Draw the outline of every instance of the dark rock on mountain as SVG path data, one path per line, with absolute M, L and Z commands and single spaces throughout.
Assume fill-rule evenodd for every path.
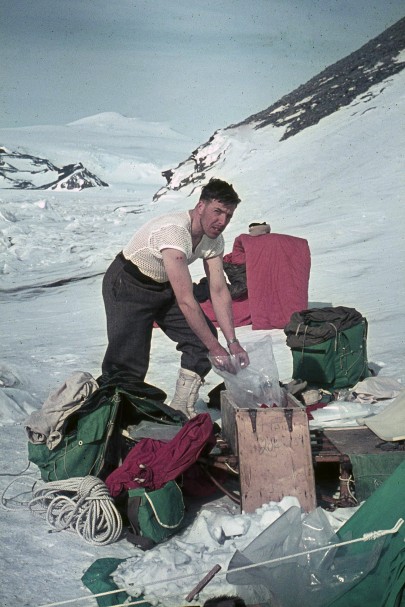
M 81 163 L 65 165 L 61 169 L 48 160 L 27 154 L 10 151 L 0 147 L 0 188 L 12 189 L 57 190 L 79 191 L 91 187 L 109 187 L 106 183 L 86 169 Z
M 301 131 L 318 123 L 325 117 L 350 104 L 356 99 L 370 101 L 384 90 L 384 82 L 405 68 L 405 18 L 404 18 L 345 58 L 337 62 L 266 109 L 250 116 L 241 122 L 216 131 L 209 141 L 193 151 L 189 158 L 173 169 L 166 170 L 161 174 L 167 179 L 167 186 L 160 189 L 154 196 L 155 201 L 169 190 L 178 190 L 190 184 L 197 185 L 206 178 L 205 171 L 220 164 L 226 154 L 226 145 L 227 133 L 231 134 L 233 129 L 248 126 L 255 130 L 271 125 L 280 129 L 280 142 L 295 135 Z
M 324 70 L 319 74 L 265 110 L 249 117 L 242 122 L 229 128 L 245 124 L 254 124 L 254 128 L 258 129 L 271 124 L 275 126 L 287 126 L 280 140 L 285 140 L 306 128 L 318 123 L 322 118 L 331 114 L 341 107 L 349 104 L 356 98 L 364 94 L 372 95 L 368 92 L 371 86 L 378 84 L 405 68 L 405 57 L 401 63 L 395 59 L 405 47 L 405 18 L 404 18 L 353 53 Z
M 58 177 L 54 182 L 44 185 L 39 189 L 54 189 L 81 190 L 92 187 L 108 187 L 108 184 L 86 169 L 80 162 L 76 164 L 72 164 L 66 165 L 60 169 Z

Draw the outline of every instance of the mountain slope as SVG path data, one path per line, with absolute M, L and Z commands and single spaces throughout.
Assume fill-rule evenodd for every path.
M 357 98 L 364 99 L 368 96 L 370 87 L 382 83 L 405 68 L 405 18 L 345 58 L 328 67 L 319 74 L 265 110 L 249 117 L 239 124 L 252 124 L 258 129 L 270 124 L 286 128 L 280 140 L 287 139 L 306 128 L 318 123 L 321 119 L 349 104 Z
M 373 99 L 382 93 L 387 85 L 405 66 L 405 18 L 404 18 L 353 53 L 324 70 L 319 74 L 263 111 L 250 116 L 241 122 L 216 131 L 208 141 L 192 152 L 189 158 L 173 169 L 162 172 L 168 183 L 156 193 L 154 199 L 157 200 L 169 190 L 177 190 L 189 184 L 198 184 L 205 179 L 205 172 L 214 168 L 220 168 L 228 151 L 234 132 L 244 127 L 245 138 L 248 129 L 256 131 L 272 125 L 278 130 L 272 133 L 272 141 L 284 141 L 321 121 L 345 106 L 359 104 L 359 111 L 369 111 L 373 106 Z M 250 139 L 254 141 L 253 132 Z M 370 104 L 364 108 L 364 103 Z

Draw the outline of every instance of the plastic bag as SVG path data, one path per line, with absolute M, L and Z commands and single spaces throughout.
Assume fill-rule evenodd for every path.
M 145 420 L 143 420 L 137 425 L 132 425 L 128 426 L 127 430 L 130 438 L 138 441 L 144 438 L 150 438 L 163 441 L 168 442 L 174 438 L 181 428 L 177 426 L 159 423 Z
M 357 419 L 367 417 L 374 414 L 372 405 L 367 405 L 357 402 L 337 400 L 330 403 L 324 407 L 316 410 L 311 411 L 312 419 L 309 424 L 311 428 L 344 427 L 358 426 L 363 424 L 363 420 L 359 425 Z
M 279 375 L 273 353 L 271 336 L 267 335 L 250 343 L 241 344 L 249 355 L 250 363 L 248 367 L 241 367 L 237 356 L 228 356 L 226 362 L 231 365 L 234 372 L 232 373 L 217 365 L 222 361 L 210 357 L 214 372 L 223 378 L 226 388 L 236 405 L 247 408 L 257 407 L 263 404 L 270 406 L 274 405 L 281 406 L 283 402 L 283 396 L 279 381 Z
M 302 516 L 300 508 L 293 506 L 283 514 L 241 551 L 237 550 L 230 561 L 226 578 L 229 583 L 237 586 L 239 595 L 244 596 L 243 585 L 253 587 L 256 603 L 269 604 L 279 607 L 294 607 L 298 606 L 325 607 L 344 595 L 375 568 L 384 546 L 385 537 L 355 546 L 335 547 L 342 540 L 334 532 L 324 512 L 319 508 L 306 515 Z M 325 550 L 309 552 L 325 546 Z M 347 605 L 354 605 L 348 598 Z M 251 567 L 255 563 L 262 566 Z

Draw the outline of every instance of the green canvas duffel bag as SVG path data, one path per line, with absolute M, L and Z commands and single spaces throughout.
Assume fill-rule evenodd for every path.
M 121 430 L 129 424 L 138 424 L 142 419 L 182 427 L 183 416 L 163 402 L 166 394 L 158 388 L 141 381 L 125 382 L 118 375 L 91 394 L 79 410 L 71 415 L 64 429 L 62 441 L 51 451 L 46 444 L 34 444 L 28 441 L 28 459 L 40 468 L 41 478 L 46 482 L 62 480 L 74 477 L 96 476 L 104 480 L 109 473 L 118 466 L 121 458 L 125 453 Z M 126 388 L 115 383 L 118 378 Z
M 61 442 L 51 451 L 46 444 L 34 444 L 28 441 L 28 460 L 37 465 L 40 471 L 42 480 L 46 482 L 62 480 L 74 477 L 84 477 L 88 475 L 99 476 L 104 466 L 109 440 L 111 436 L 120 403 L 120 398 L 118 393 L 111 398 L 107 398 L 98 403 L 96 407 L 87 411 L 83 410 L 78 415 L 72 415 Z
M 291 349 L 293 360 L 293 378 L 307 381 L 309 385 L 331 390 L 353 387 L 357 382 L 370 375 L 367 358 L 367 320 L 357 310 L 341 306 L 334 308 L 316 308 L 294 313 L 284 330 L 287 337 L 287 344 Z

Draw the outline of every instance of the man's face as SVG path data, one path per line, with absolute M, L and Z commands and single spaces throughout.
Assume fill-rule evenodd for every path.
M 200 218 L 201 226 L 205 235 L 212 239 L 217 238 L 224 230 L 230 221 L 236 208 L 236 205 L 226 205 L 217 200 L 204 201 L 200 200 L 197 206 L 198 213 Z

